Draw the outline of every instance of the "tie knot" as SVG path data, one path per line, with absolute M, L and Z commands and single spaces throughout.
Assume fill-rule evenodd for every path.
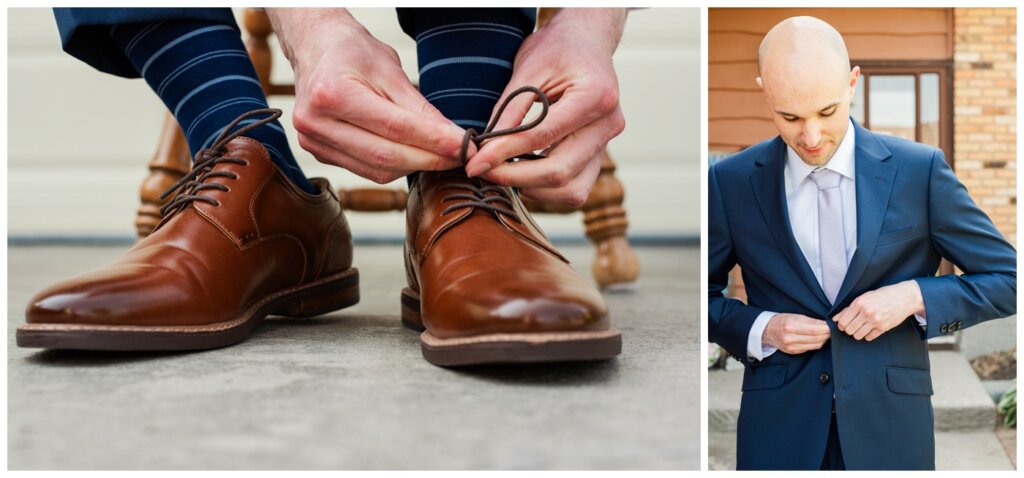
M 841 178 L 841 174 L 830 169 L 820 168 L 811 173 L 810 177 L 816 184 L 819 190 L 823 190 L 838 187 Z

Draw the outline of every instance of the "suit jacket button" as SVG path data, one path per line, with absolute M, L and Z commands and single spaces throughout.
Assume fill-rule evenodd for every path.
M 949 331 L 949 327 L 947 324 L 943 324 L 942 326 L 941 324 L 940 331 L 942 333 L 946 333 Z
M 819 377 L 820 382 L 823 384 L 827 384 L 830 380 L 830 376 L 827 372 L 823 372 Z
M 962 321 L 958 320 L 955 324 L 957 329 L 960 329 L 962 326 Z

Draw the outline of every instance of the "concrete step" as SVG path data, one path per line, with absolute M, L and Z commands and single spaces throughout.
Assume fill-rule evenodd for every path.
M 936 432 L 936 470 L 1014 470 L 1015 468 L 993 430 L 982 431 Z M 709 436 L 708 466 L 710 470 L 735 470 L 735 432 L 711 432 Z
M 931 351 L 930 355 L 934 393 L 932 400 L 935 413 L 936 431 L 991 431 L 996 423 L 995 405 L 963 354 L 952 351 Z M 708 410 L 709 432 L 734 432 L 739 410 L 743 370 L 715 370 L 709 372 Z

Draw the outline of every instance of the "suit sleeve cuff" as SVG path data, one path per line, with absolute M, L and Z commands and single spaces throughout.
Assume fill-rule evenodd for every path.
M 764 345 L 762 341 L 763 333 L 770 319 L 778 314 L 770 311 L 764 311 L 758 315 L 751 327 L 748 337 L 747 350 L 748 356 L 757 360 L 762 360 L 774 353 L 777 349 L 774 347 Z

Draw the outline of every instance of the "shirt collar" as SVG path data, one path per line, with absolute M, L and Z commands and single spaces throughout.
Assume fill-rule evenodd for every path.
M 855 180 L 855 128 L 851 120 L 843 139 L 829 162 L 821 166 L 812 166 L 803 161 L 791 147 L 787 146 L 786 170 L 794 185 L 800 185 L 815 169 L 824 168 L 832 170 L 851 180 Z

